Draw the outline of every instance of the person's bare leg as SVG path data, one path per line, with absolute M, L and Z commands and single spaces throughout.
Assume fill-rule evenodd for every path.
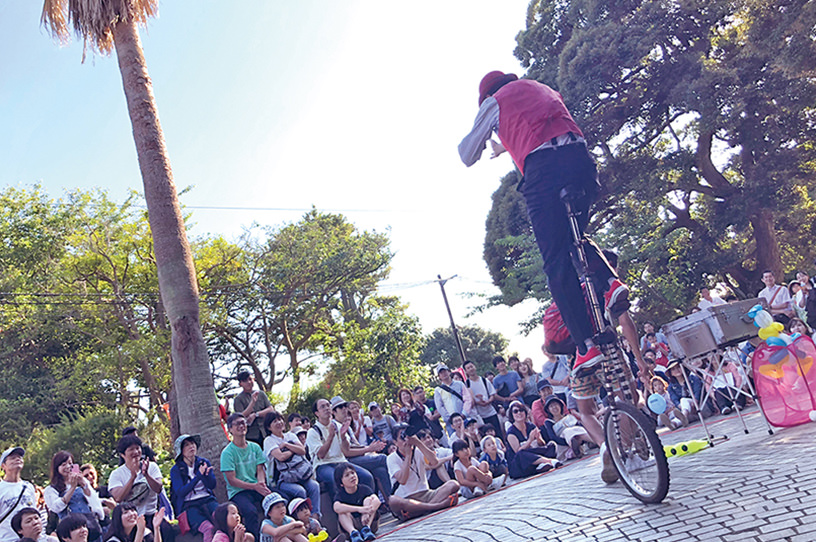
M 350 513 L 342 513 L 338 515 L 338 522 L 344 531 L 345 530 L 349 534 L 355 530 L 354 524 Z
M 591 439 L 600 446 L 604 441 L 603 430 L 599 421 L 595 415 L 596 409 L 596 403 L 594 398 L 576 398 L 582 425 L 586 430 Z
M 450 506 L 455 505 L 458 501 L 458 493 L 460 486 L 456 481 L 450 480 L 438 488 L 437 487 L 436 493 L 431 500 L 431 504 L 445 503 Z M 455 495 L 457 499 L 451 499 L 451 495 Z

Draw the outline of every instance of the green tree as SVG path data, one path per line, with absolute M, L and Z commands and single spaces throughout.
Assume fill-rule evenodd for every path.
M 635 286 L 640 310 L 668 317 L 688 309 L 696 286 L 705 280 L 723 281 L 736 291 L 751 296 L 760 288 L 759 275 L 768 267 L 780 276 L 813 259 L 814 209 L 813 166 L 816 152 L 813 110 L 816 93 L 816 47 L 811 30 L 816 22 L 816 3 L 803 0 L 755 0 L 672 3 L 640 1 L 619 2 L 535 0 L 529 5 L 526 29 L 518 34 L 516 54 L 528 70 L 526 75 L 558 89 L 596 153 L 605 190 L 590 227 L 597 237 L 620 251 L 627 279 Z
M 476 325 L 456 327 L 467 358 L 475 363 L 480 374 L 488 371 L 493 371 L 492 358 L 497 355 L 503 355 L 508 345 L 508 340 L 499 333 L 483 329 Z M 421 362 L 431 370 L 438 363 L 444 363 L 451 368 L 460 366 L 458 350 L 451 329 L 446 327 L 434 330 L 426 339 L 426 343 L 420 355 Z

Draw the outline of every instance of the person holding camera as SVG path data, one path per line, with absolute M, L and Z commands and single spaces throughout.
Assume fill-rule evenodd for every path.
M 458 501 L 459 483 L 450 479 L 434 491 L 429 488 L 426 470 L 434 470 L 442 463 L 433 452 L 414 434 L 408 435 L 412 432 L 409 426 L 400 424 L 394 431 L 396 450 L 387 457 L 388 472 L 391 482 L 397 486 L 389 501 L 390 510 L 401 522 L 456 505 Z

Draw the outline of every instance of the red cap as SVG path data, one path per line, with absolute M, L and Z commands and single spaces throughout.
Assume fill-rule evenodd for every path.
M 491 71 L 482 78 L 479 87 L 479 106 L 490 95 L 492 95 L 499 88 L 505 84 L 518 79 L 518 77 L 514 74 L 505 74 L 500 71 Z

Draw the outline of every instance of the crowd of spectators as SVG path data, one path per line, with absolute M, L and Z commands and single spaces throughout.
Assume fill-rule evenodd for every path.
M 99 486 L 95 467 L 75 464 L 71 452 L 59 451 L 52 459 L 50 482 L 39 498 L 35 486 L 20 478 L 25 452 L 20 446 L 7 449 L 0 459 L 0 542 L 111 542 L 173 542 L 178 534 L 198 533 L 204 542 L 301 542 L 326 538 L 323 522 L 352 542 L 375 539 L 381 513 L 386 510 L 401 521 L 457 505 L 460 499 L 475 498 L 504 486 L 509 481 L 545 472 L 599 448 L 572 394 L 569 357 L 545 354 L 545 362 L 537 373 L 530 358 L 495 356 L 492 371 L 480 371 L 471 360 L 453 370 L 444 364 L 435 366 L 436 385 L 428 398 L 425 386 L 399 389 L 391 405 L 332 397 L 315 400 L 310 416 L 278 413 L 245 370 L 237 376 L 241 392 L 234 398 L 234 413 L 225 418 L 230 441 L 220 454 L 220 474 L 207 458 L 197 455 L 202 440 L 196 435 L 182 435 L 175 441 L 169 487 L 165 485 L 153 453 L 132 430 L 126 430 L 116 446 L 121 465 L 110 473 L 107 486 Z M 751 394 L 738 392 L 749 384 L 750 344 L 739 354 L 712 355 L 703 361 L 698 371 L 688 371 L 672 353 L 665 335 L 647 321 L 639 344 L 624 345 L 641 394 L 643 409 L 659 425 L 674 430 L 701 416 L 727 414 L 752 402 Z M 811 336 L 816 313 L 816 285 L 804 272 L 787 286 L 777 285 L 772 272 L 762 275 L 766 287 L 758 295 L 766 299 L 773 317 L 787 326 L 787 332 Z M 703 287 L 696 311 L 724 304 L 725 300 Z M 653 393 L 662 396 L 667 408 L 661 413 L 650 412 L 644 399 Z M 220 504 L 214 491 L 219 474 L 225 481 L 228 501 Z M 634 350 L 639 347 L 647 373 L 639 370 Z M 596 419 L 604 414 L 602 392 L 597 401 Z

